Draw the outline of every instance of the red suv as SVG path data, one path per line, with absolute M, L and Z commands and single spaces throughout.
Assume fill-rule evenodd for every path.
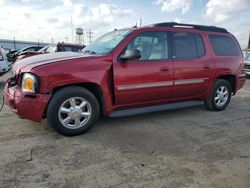
M 70 53 L 70 52 L 47 54 L 36 56 L 22 60 L 13 67 L 15 75 L 6 82 L 5 95 L 6 102 L 13 111 L 24 118 L 39 122 L 43 118 L 47 118 L 48 123 L 58 132 L 65 135 L 78 135 L 88 130 L 97 120 L 100 114 L 115 117 L 182 107 L 193 104 L 197 101 L 204 101 L 209 110 L 218 111 L 225 109 L 228 105 L 232 96 L 244 85 L 245 79 L 243 57 L 240 47 L 235 37 L 225 29 L 219 27 L 171 23 L 153 24 L 146 27 L 115 30 L 102 36 L 88 46 L 80 53 Z

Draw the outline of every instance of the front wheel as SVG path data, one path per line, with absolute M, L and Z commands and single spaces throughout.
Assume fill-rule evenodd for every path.
M 210 95 L 208 100 L 205 101 L 205 104 L 209 110 L 216 111 L 220 111 L 225 109 L 228 105 L 231 99 L 232 93 L 232 89 L 231 85 L 228 81 L 220 79 L 215 83 L 215 84 Z
M 95 96 L 89 91 L 81 87 L 71 86 L 72 87 L 67 87 L 60 90 L 55 93 L 48 107 L 47 114 L 47 119 L 49 124 L 58 132 L 64 135 L 73 136 L 81 134 L 85 132 L 91 128 L 97 120 L 99 115 L 99 104 Z

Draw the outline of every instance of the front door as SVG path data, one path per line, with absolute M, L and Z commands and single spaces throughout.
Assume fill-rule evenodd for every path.
M 165 100 L 169 98 L 173 87 L 173 66 L 172 61 L 170 55 L 170 48 L 169 46 L 170 36 L 168 32 L 154 31 L 150 31 L 137 34 L 125 48 L 120 55 L 125 52 L 126 49 L 136 49 L 140 50 L 141 54 L 141 58 L 136 60 L 121 61 L 118 56 L 116 62 L 114 62 L 114 68 L 115 100 L 115 104 L 118 105 L 139 104 L 157 101 Z

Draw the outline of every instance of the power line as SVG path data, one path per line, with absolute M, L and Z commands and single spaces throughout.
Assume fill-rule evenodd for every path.
M 89 43 L 92 43 L 93 33 L 90 28 L 88 32 L 87 31 L 87 36 L 89 39 Z

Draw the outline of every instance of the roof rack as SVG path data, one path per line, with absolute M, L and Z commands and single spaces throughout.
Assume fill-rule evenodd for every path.
M 150 26 L 155 27 L 178 27 L 189 28 L 193 28 L 198 29 L 204 31 L 219 32 L 224 33 L 228 33 L 228 31 L 226 29 L 218 27 L 212 26 L 197 25 L 191 24 L 185 24 L 173 22 L 166 22 L 164 23 L 158 23 L 150 25 Z

